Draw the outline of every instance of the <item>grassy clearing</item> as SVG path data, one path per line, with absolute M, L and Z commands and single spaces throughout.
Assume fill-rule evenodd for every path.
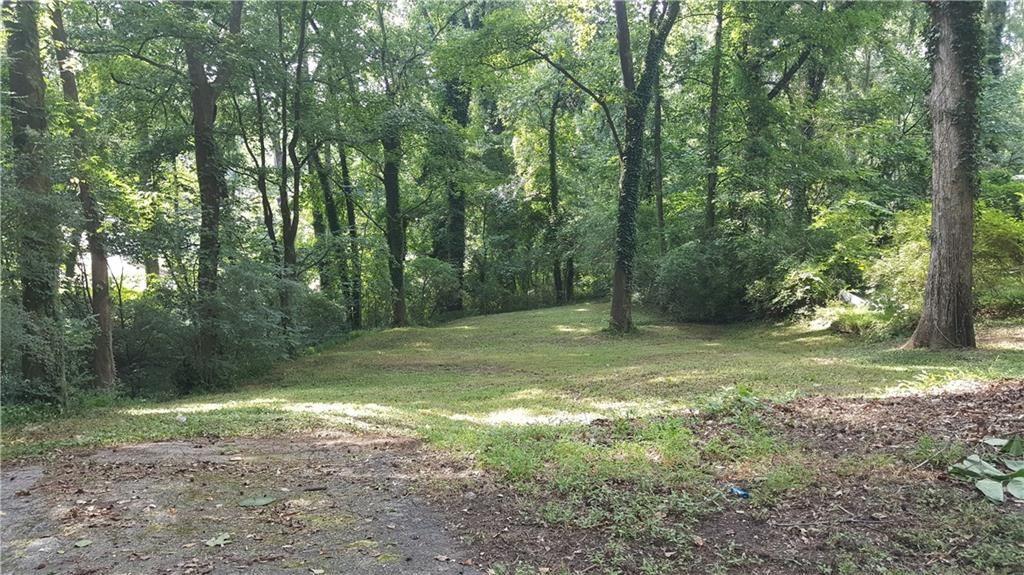
M 670 324 L 642 315 L 639 333 L 619 338 L 603 333 L 608 307 L 600 303 L 580 305 L 466 319 L 433 328 L 410 328 L 368 333 L 332 348 L 288 363 L 238 391 L 167 402 L 132 401 L 90 408 L 66 418 L 39 420 L 7 418 L 3 436 L 4 458 L 52 453 L 55 449 L 204 436 L 266 435 L 290 431 L 333 429 L 367 429 L 419 436 L 436 447 L 471 456 L 536 501 L 532 514 L 548 526 L 602 531 L 606 543 L 591 550 L 587 560 L 624 572 L 660 573 L 688 555 L 697 522 L 732 505 L 725 487 L 735 483 L 753 486 L 750 513 L 765 513 L 781 501 L 812 488 L 822 470 L 811 452 L 780 437 L 763 422 L 759 398 L 784 398 L 803 394 L 870 395 L 943 384 L 950 380 L 1024 377 L 1024 351 L 997 338 L 978 351 L 938 353 L 898 350 L 893 343 L 864 343 L 804 326 L 711 326 Z M 963 451 L 922 436 L 909 461 L 954 461 Z M 941 532 L 952 519 L 916 536 L 907 548 L 941 544 Z M 742 552 L 717 551 L 725 564 L 749 565 Z M 714 418 L 714 430 L 683 410 L 695 407 Z M 888 460 L 869 464 L 880 471 L 897 464 Z M 971 508 L 979 522 L 993 518 Z M 850 462 L 851 473 L 866 462 Z M 837 539 L 837 547 L 858 545 Z
M 420 435 L 445 446 L 477 451 L 491 434 L 557 433 L 563 427 L 596 419 L 669 413 L 696 404 L 728 387 L 748 389 L 759 397 L 779 398 L 797 394 L 884 394 L 903 387 L 938 385 L 952 379 L 986 379 L 1024 375 L 1024 351 L 994 344 L 978 351 L 937 353 L 898 350 L 892 343 L 861 344 L 831 333 L 798 326 L 777 327 L 762 325 L 716 326 L 669 324 L 641 315 L 639 334 L 616 338 L 600 332 L 606 322 L 606 304 L 580 305 L 472 318 L 433 328 L 410 328 L 368 333 L 341 345 L 284 364 L 238 391 L 165 402 L 128 401 L 108 406 L 95 406 L 66 418 L 34 421 L 8 415 L 3 436 L 4 458 L 43 453 L 58 447 L 92 446 L 203 435 L 256 435 L 308 429 L 369 427 Z

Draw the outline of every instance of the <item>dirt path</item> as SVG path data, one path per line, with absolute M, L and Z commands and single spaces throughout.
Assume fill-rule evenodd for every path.
M 433 462 L 412 441 L 346 436 L 245 440 L 153 443 L 108 450 L 88 455 L 71 455 L 47 464 L 4 466 L 2 481 L 3 574 L 52 573 L 84 575 L 277 573 L 334 574 L 480 574 L 467 546 L 449 533 L 446 516 L 414 492 L 427 481 L 458 479 L 459 472 Z M 275 500 L 259 506 L 241 506 L 248 499 L 264 496 Z M 222 534 L 228 535 L 225 545 L 215 545 Z

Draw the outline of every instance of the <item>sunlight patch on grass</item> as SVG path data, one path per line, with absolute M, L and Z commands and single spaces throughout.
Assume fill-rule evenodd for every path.
M 448 417 L 455 421 L 464 421 L 491 426 L 499 426 L 512 425 L 516 426 L 533 425 L 548 425 L 587 424 L 595 420 L 603 418 L 602 414 L 591 412 L 577 412 L 557 411 L 546 413 L 542 413 L 536 410 L 525 408 L 512 408 L 492 412 L 482 416 L 463 414 L 453 414 Z

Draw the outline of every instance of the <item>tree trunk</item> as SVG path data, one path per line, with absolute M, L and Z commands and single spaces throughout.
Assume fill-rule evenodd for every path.
M 706 233 L 711 234 L 716 224 L 716 206 L 719 160 L 719 131 L 720 97 L 722 50 L 723 16 L 724 0 L 719 0 L 716 4 L 714 41 L 710 100 L 708 114 L 706 154 L 705 225 Z
M 1005 27 L 1008 4 L 1007 0 L 988 0 L 986 6 L 987 10 L 988 32 L 986 61 L 991 75 L 996 78 L 1001 77 L 1003 72 L 1003 35 Z
M 388 126 L 381 140 L 384 157 L 383 164 L 383 181 L 385 193 L 386 229 L 386 236 L 389 252 L 388 265 L 391 288 L 392 312 L 392 326 L 399 327 L 407 325 L 404 277 L 404 263 L 406 252 L 404 220 L 400 204 L 400 190 L 399 173 L 402 153 L 401 148 L 401 141 L 396 128 Z
M 347 224 L 349 239 L 349 255 L 351 262 L 350 285 L 348 289 L 349 315 L 349 321 L 352 329 L 360 329 L 362 325 L 362 308 L 361 304 L 362 288 L 361 265 L 357 224 L 356 220 L 354 196 L 347 158 L 344 147 L 339 145 L 339 159 L 341 164 L 343 193 L 345 197 Z
M 115 384 L 115 368 L 112 341 L 112 327 L 109 276 L 104 235 L 101 230 L 103 219 L 95 198 L 91 192 L 87 175 L 78 168 L 76 178 L 79 199 L 82 206 L 91 265 L 92 313 L 96 318 L 98 330 L 94 338 L 92 365 L 96 381 L 102 387 L 109 388 Z M 78 109 L 80 103 L 77 78 L 70 61 L 70 52 L 67 35 L 64 27 L 62 9 L 57 4 L 52 11 L 53 28 L 52 32 L 62 85 L 64 99 L 72 111 L 72 139 L 76 148 L 76 155 L 79 160 L 86 151 L 86 136 Z
M 826 70 L 824 64 L 816 57 L 808 68 L 807 83 L 808 93 L 805 114 L 801 130 L 804 141 L 805 149 L 810 153 L 816 133 L 816 128 L 814 115 L 819 101 L 822 95 L 826 76 Z M 794 225 L 801 228 L 807 227 L 811 222 L 811 213 L 809 207 L 809 198 L 812 181 L 801 181 L 794 186 L 794 194 L 792 200 L 792 220 Z
M 556 93 L 551 108 L 548 125 L 548 157 L 549 179 L 549 195 L 550 209 L 548 234 L 553 258 L 552 269 L 554 290 L 556 303 L 561 303 L 565 301 L 561 264 L 562 256 L 560 246 L 560 226 L 561 222 L 558 174 L 557 173 L 557 112 L 561 97 L 561 93 Z
M 8 99 L 6 103 L 10 114 L 12 147 L 15 154 L 13 169 L 15 184 L 22 194 L 22 227 L 18 262 L 22 286 L 22 305 L 27 316 L 25 326 L 26 334 L 37 341 L 22 350 L 22 376 L 43 391 L 41 395 L 54 399 L 61 405 L 66 404 L 68 392 L 63 359 L 64 342 L 58 300 L 58 276 L 62 261 L 62 236 L 58 216 L 53 207 L 54 198 L 43 148 L 48 136 L 45 96 L 45 84 L 42 71 L 38 27 L 38 2 L 21 1 L 12 6 L 4 2 L 6 36 L 9 62 Z
M 565 290 L 565 299 L 566 303 L 574 301 L 575 296 L 574 292 L 574 288 L 576 276 L 574 261 L 574 257 L 570 256 L 566 259 L 564 288 Z
M 201 57 L 201 45 L 189 39 L 184 45 L 190 89 L 197 176 L 199 186 L 201 214 L 198 255 L 199 332 L 195 357 L 198 379 L 209 384 L 216 378 L 213 360 L 218 350 L 218 341 L 215 323 L 216 313 L 214 298 L 217 290 L 220 248 L 219 231 L 221 203 L 227 194 L 223 168 L 214 132 L 216 110 L 217 90 L 210 81 L 206 67 Z M 241 2 L 237 1 L 233 3 L 229 28 L 232 34 L 237 34 L 240 27 Z M 216 82 L 226 81 L 229 68 L 223 66 Z M 187 382 L 185 391 L 189 391 L 193 382 Z
M 623 80 L 625 107 L 625 135 L 620 156 L 620 185 L 616 234 L 615 262 L 613 272 L 611 317 L 610 326 L 612 331 L 625 332 L 632 330 L 632 295 L 633 265 L 636 253 L 636 212 L 639 196 L 639 188 L 643 167 L 643 136 L 646 112 L 652 96 L 654 80 L 664 49 L 667 37 L 678 16 L 680 7 L 679 2 L 669 2 L 664 14 L 653 28 L 645 52 L 643 69 L 638 83 L 634 76 L 626 2 L 618 1 L 615 5 L 618 51 Z
M 664 207 L 664 183 L 662 137 L 662 116 L 663 100 L 660 82 L 660 67 L 656 71 L 654 93 L 654 108 L 652 134 L 652 151 L 654 168 L 653 181 L 653 188 L 656 206 L 656 220 L 658 239 L 659 254 L 664 256 L 667 251 L 667 239 L 665 234 Z
M 328 234 L 331 257 L 329 259 L 332 264 L 330 274 L 336 285 L 332 285 L 332 291 L 336 291 L 339 286 L 344 291 L 349 282 L 348 278 L 345 248 L 343 238 L 344 234 L 333 192 L 333 188 L 330 176 L 330 165 L 323 162 L 318 151 L 312 151 L 311 158 L 321 189 Z M 330 159 L 330 150 L 329 145 L 326 150 L 326 156 Z
M 972 289 L 973 201 L 979 185 L 976 157 L 978 133 L 977 103 L 982 65 L 982 31 L 980 26 L 981 4 L 973 2 L 935 2 L 928 5 L 933 26 L 929 40 L 932 74 L 932 83 L 929 99 L 933 136 L 931 254 L 924 296 L 924 305 L 917 329 L 906 346 L 910 348 L 927 348 L 975 347 Z

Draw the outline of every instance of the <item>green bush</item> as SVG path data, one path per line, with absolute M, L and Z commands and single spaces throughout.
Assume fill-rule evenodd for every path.
M 749 317 L 755 312 L 754 307 L 747 298 L 748 286 L 769 275 L 781 259 L 781 245 L 769 238 L 724 237 L 707 241 L 692 241 L 675 248 L 662 259 L 653 291 L 654 303 L 670 315 L 683 321 L 712 322 L 727 322 Z

